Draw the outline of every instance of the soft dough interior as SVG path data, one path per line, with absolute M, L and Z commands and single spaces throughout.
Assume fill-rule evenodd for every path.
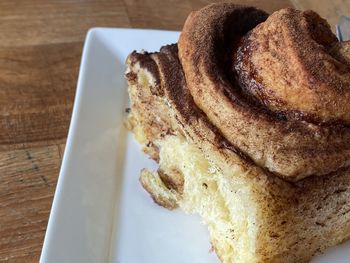
M 171 177 L 171 172 L 175 169 L 181 172 L 184 178 L 183 192 L 178 201 L 178 205 L 186 212 L 199 214 L 202 218 L 204 223 L 208 225 L 212 244 L 222 262 L 231 262 L 235 258 L 234 262 L 253 262 L 253 258 L 255 247 L 255 236 L 257 233 L 255 203 L 249 198 L 251 189 L 244 181 L 244 174 L 238 165 L 235 170 L 231 168 L 228 173 L 221 170 L 208 160 L 199 148 L 188 142 L 181 135 L 169 136 L 159 141 L 160 157 L 159 167 Z M 224 175 L 229 174 L 230 180 Z

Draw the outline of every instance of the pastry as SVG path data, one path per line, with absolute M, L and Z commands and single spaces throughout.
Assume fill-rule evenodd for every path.
M 306 262 L 329 247 L 347 240 L 350 235 L 350 106 L 347 102 L 350 98 L 350 42 L 339 43 L 331 31 L 328 23 L 313 11 L 300 11 L 290 8 L 280 10 L 270 15 L 259 9 L 226 3 L 210 5 L 190 14 L 181 33 L 178 43 L 162 47 L 159 52 L 151 53 L 134 51 L 127 59 L 126 77 L 128 81 L 131 104 L 127 125 L 148 155 L 160 164 L 157 171 L 141 170 L 140 182 L 156 202 L 169 209 L 179 207 L 189 213 L 199 214 L 209 229 L 212 246 L 222 262 Z

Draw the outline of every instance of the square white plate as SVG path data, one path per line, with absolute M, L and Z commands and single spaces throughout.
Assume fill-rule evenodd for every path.
M 156 205 L 140 185 L 138 180 L 139 170 L 145 167 L 155 168 L 155 164 L 144 155 L 135 141 L 123 126 L 128 99 L 124 77 L 125 68 L 124 63 L 127 55 L 134 50 L 157 51 L 162 45 L 176 42 L 179 32 L 148 30 L 95 28 L 88 32 L 84 48 L 71 124 L 61 169 L 42 252 L 40 263 L 101 263 L 106 262 L 117 263 L 164 263 L 203 263 L 218 262 L 216 255 L 210 251 L 210 244 L 206 227 L 201 224 L 199 217 L 186 215 L 179 210 L 169 211 Z M 327 262 L 348 263 L 350 259 L 350 242 L 332 249 L 313 263 Z

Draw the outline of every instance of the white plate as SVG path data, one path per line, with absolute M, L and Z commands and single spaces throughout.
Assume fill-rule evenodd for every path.
M 157 51 L 161 45 L 177 42 L 178 32 L 147 30 L 117 29 L 96 28 L 89 31 L 84 48 L 71 124 L 59 178 L 46 234 L 40 262 L 45 263 L 99 263 L 104 262 L 137 263 L 141 262 L 146 263 L 193 263 L 218 262 L 217 258 L 211 250 L 206 227 L 201 224 L 199 217 L 186 215 L 179 210 L 169 211 L 154 204 L 138 182 L 139 169 L 146 167 L 155 167 L 154 163 L 145 157 L 132 137 L 123 127 L 123 120 L 128 102 L 124 74 L 124 62 L 127 55 L 134 50 Z M 331 250 L 313 263 L 330 262 L 349 262 L 350 254 L 350 242 Z

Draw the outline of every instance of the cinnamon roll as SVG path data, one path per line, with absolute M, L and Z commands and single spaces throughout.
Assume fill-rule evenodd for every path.
M 259 9 L 224 3 L 210 5 L 190 14 L 181 33 L 178 43 L 160 48 L 159 53 L 132 52 L 126 61 L 131 109 L 126 126 L 133 132 L 147 154 L 160 164 L 156 172 L 142 170 L 140 180 L 143 186 L 151 195 L 155 202 L 169 209 L 180 207 L 187 212 L 200 214 L 208 226 L 213 247 L 222 262 L 307 262 L 314 256 L 350 237 L 350 104 L 346 103 L 350 95 L 350 43 L 338 42 L 327 22 L 314 12 L 310 11 L 303 12 L 289 8 L 278 11 L 270 15 Z
M 276 12 L 254 28 L 246 21 L 259 21 L 264 14 L 254 14 L 255 18 L 249 17 L 248 12 L 237 9 L 228 4 L 217 8 L 212 6 L 197 12 L 192 13 L 186 22 L 179 41 L 179 55 L 186 79 L 187 86 L 191 93 L 196 104 L 231 144 L 248 156 L 257 164 L 280 176 L 293 181 L 312 175 L 324 175 L 350 165 L 350 106 L 348 102 L 350 98 L 350 53 L 345 51 L 348 43 L 340 44 L 331 31 L 327 22 L 311 11 L 303 12 L 288 8 Z M 248 14 L 242 17 L 241 12 Z M 248 28 L 242 28 L 242 23 Z

